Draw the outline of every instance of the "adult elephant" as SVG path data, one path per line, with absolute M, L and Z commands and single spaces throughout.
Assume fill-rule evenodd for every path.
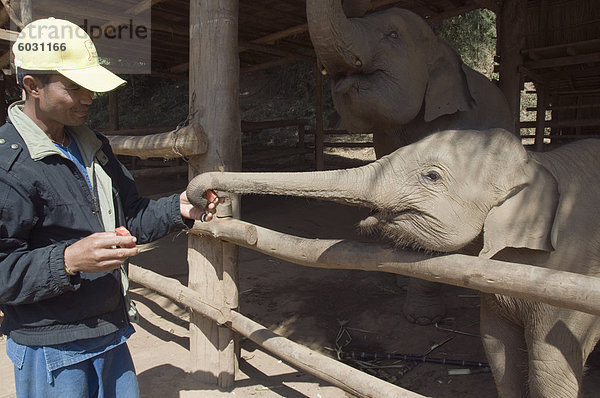
M 187 194 L 192 203 L 202 208 L 206 204 L 202 197 L 207 190 L 214 189 L 244 194 L 251 193 L 290 195 L 317 198 L 373 208 L 374 212 L 360 224 L 364 229 L 381 234 L 399 245 L 438 252 L 462 251 L 468 254 L 600 277 L 600 213 L 596 210 L 600 195 L 600 140 L 580 141 L 546 153 L 527 153 L 517 137 L 504 130 L 494 129 L 487 132 L 450 130 L 435 133 L 365 166 L 353 169 L 304 173 L 208 173 L 197 176 L 189 184 Z M 585 361 L 600 336 L 600 317 L 577 311 L 505 296 L 481 293 L 481 334 L 500 397 L 534 397 L 557 398 L 578 397 Z
M 370 5 L 370 0 L 336 0 L 307 0 L 307 16 L 310 36 L 319 60 L 330 78 L 333 102 L 344 126 L 353 132 L 373 132 L 375 151 L 378 159 L 398 148 L 416 141 L 433 132 L 448 129 L 479 129 L 499 128 L 513 130 L 514 122 L 505 97 L 496 85 L 484 76 L 464 64 L 458 54 L 444 40 L 437 37 L 427 23 L 419 16 L 407 10 L 396 8 L 365 14 Z M 403 311 L 409 321 L 425 325 L 439 320 L 445 312 L 439 284 L 411 278 Z

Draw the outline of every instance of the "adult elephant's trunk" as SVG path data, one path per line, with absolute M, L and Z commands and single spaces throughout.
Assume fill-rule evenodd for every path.
M 377 198 L 382 196 L 376 192 L 378 188 L 377 181 L 381 178 L 382 168 L 378 161 L 365 166 L 353 169 L 317 172 L 279 173 L 247 173 L 225 172 L 210 172 L 199 175 L 192 179 L 187 188 L 187 195 L 191 203 L 201 208 L 206 204 L 202 195 L 208 190 L 213 190 L 244 194 L 263 194 L 293 196 L 322 199 L 347 204 L 375 208 L 382 205 Z
M 329 75 L 334 76 L 358 71 L 366 64 L 367 44 L 359 26 L 346 17 L 340 0 L 307 0 L 307 20 L 312 43 L 319 58 Z M 353 16 L 367 9 L 370 1 L 355 0 L 345 6 Z

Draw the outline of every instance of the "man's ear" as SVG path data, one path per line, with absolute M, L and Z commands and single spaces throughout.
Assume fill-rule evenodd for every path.
M 40 90 L 42 87 L 40 80 L 31 75 L 25 75 L 22 80 L 23 87 L 27 94 L 27 97 L 38 98 L 40 94 Z

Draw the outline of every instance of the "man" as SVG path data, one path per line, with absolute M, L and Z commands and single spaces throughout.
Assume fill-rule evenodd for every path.
M 0 129 L 0 309 L 6 314 L 0 329 L 7 335 L 7 353 L 14 364 L 17 397 L 137 397 L 139 393 L 134 367 L 125 341 L 134 331 L 129 319 L 137 314 L 127 295 L 127 280 L 122 264 L 139 252 L 136 243 L 147 243 L 192 223 L 192 219 L 211 220 L 217 200 L 205 209 L 193 208 L 184 193 L 152 201 L 138 196 L 132 177 L 113 155 L 107 139 L 83 125 L 94 93 L 110 91 L 126 82 L 100 66 L 93 42 L 81 28 L 67 21 L 51 18 L 34 21 L 24 28 L 13 47 L 18 83 L 25 90 L 26 99 L 9 106 L 9 120 Z M 125 225 L 133 236 L 119 236 L 114 231 L 120 225 Z

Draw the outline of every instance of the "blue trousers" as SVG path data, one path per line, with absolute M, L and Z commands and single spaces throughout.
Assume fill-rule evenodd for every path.
M 51 371 L 51 380 L 48 380 L 48 369 L 43 347 L 27 347 L 23 364 L 20 368 L 15 366 L 15 381 L 18 398 L 86 398 L 90 397 L 105 398 L 119 397 L 128 398 L 139 398 L 139 389 L 137 379 L 132 359 L 127 344 L 123 343 L 102 353 L 75 364 Z

